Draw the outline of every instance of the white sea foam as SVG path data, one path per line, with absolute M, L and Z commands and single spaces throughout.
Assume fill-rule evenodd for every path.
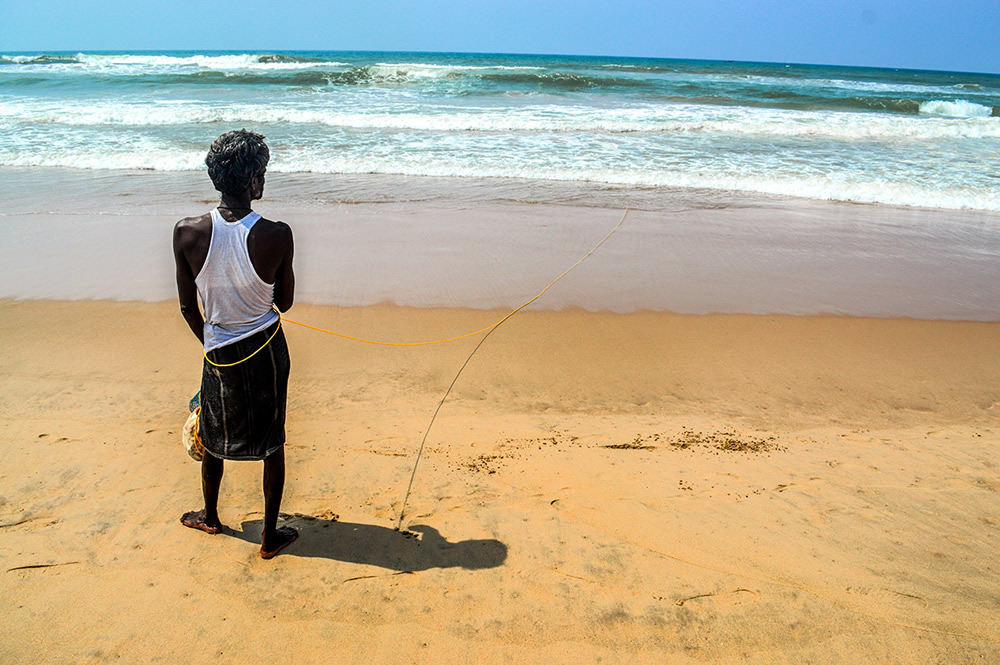
M 220 55 L 216 56 L 200 55 L 186 56 L 113 54 L 106 55 L 100 54 L 88 54 L 81 53 L 76 56 L 80 63 L 87 66 L 104 68 L 123 65 L 151 67 L 180 66 L 189 66 L 219 68 L 241 68 L 257 63 L 257 56 L 249 55 Z
M 120 66 L 163 67 L 175 68 L 192 67 L 211 70 L 228 71 L 271 69 L 296 69 L 318 67 L 347 66 L 347 63 L 329 62 L 285 61 L 272 61 L 262 60 L 263 56 L 255 54 L 174 56 L 158 55 L 100 55 L 78 54 L 78 58 L 82 64 L 98 67 Z
M 234 105 L 175 100 L 152 103 L 110 101 L 81 105 L 67 102 L 15 101 L 0 102 L 0 118 L 7 122 L 38 123 L 77 126 L 125 125 L 130 126 L 160 126 L 223 123 L 305 124 L 354 129 L 378 129 L 444 132 L 533 132 L 618 134 L 627 133 L 646 133 L 823 138 L 850 140 L 984 138 L 1000 138 L 1000 119 L 985 114 L 945 117 L 888 117 L 876 114 L 682 105 L 661 105 L 616 109 L 597 109 L 564 105 L 547 107 L 487 109 L 473 107 L 419 112 L 380 111 L 352 112 L 287 104 Z
M 992 107 L 974 103 L 963 100 L 946 101 L 940 100 L 936 100 L 923 103 L 920 106 L 920 113 L 924 114 L 945 116 L 963 118 L 981 118 L 990 117 L 993 111 Z
M 518 165 L 448 163 L 444 161 L 421 163 L 386 158 L 377 160 L 324 155 L 292 155 L 286 164 L 280 160 L 272 167 L 275 171 L 360 174 L 375 173 L 414 176 L 453 177 L 486 177 L 594 182 L 649 187 L 670 187 L 751 192 L 823 200 L 953 209 L 974 209 L 1000 211 L 1000 194 L 995 191 L 973 191 L 957 188 L 928 188 L 906 183 L 846 182 L 835 178 L 804 178 L 794 174 L 765 177 L 712 173 L 599 169 L 549 168 L 526 169 Z
M 723 81 L 740 81 L 752 84 L 770 87 L 793 88 L 832 88 L 847 89 L 871 92 L 908 91 L 913 92 L 926 90 L 919 86 L 910 86 L 903 84 L 886 84 L 874 82 L 858 81 L 847 81 L 836 79 L 794 78 L 790 77 L 741 73 L 714 73 L 705 78 Z
M 973 84 L 960 84 L 946 86 L 914 83 L 886 82 L 829 78 L 797 78 L 777 76 L 742 74 L 713 74 L 708 77 L 720 80 L 739 80 L 770 87 L 818 89 L 829 88 L 858 92 L 864 95 L 875 93 L 879 95 L 896 94 L 911 94 L 924 95 L 936 93 L 947 94 L 954 94 L 957 88 L 974 94 L 980 86 Z
M 0 55 L 0 62 L 8 63 L 23 64 L 34 63 L 40 61 L 40 57 L 31 55 Z
M 793 79 L 784 81 L 782 85 L 793 85 L 798 87 L 819 88 L 832 88 L 857 91 L 867 93 L 904 93 L 927 94 L 935 92 L 949 93 L 954 91 L 949 87 L 917 84 L 891 83 L 868 81 L 855 81 L 840 79 Z
M 273 59 L 265 54 L 195 55 L 189 56 L 79 53 L 62 60 L 50 56 L 0 55 L 0 63 L 5 62 L 26 65 L 36 65 L 49 71 L 71 68 L 77 70 L 99 70 L 105 73 L 131 74 L 161 70 L 165 72 L 192 69 L 226 72 L 314 69 L 340 69 L 356 66 L 346 62 L 321 60 L 314 61 Z M 545 67 L 508 65 L 474 65 L 440 64 L 413 62 L 380 62 L 365 67 L 370 75 L 377 79 L 404 79 L 439 78 L 467 72 L 544 71 Z
M 168 55 L 99 54 L 79 53 L 65 59 L 48 56 L 0 56 L 0 61 L 24 65 L 30 70 L 43 71 L 99 71 L 105 74 L 133 75 L 139 73 L 166 72 L 187 70 L 216 71 L 222 72 L 296 70 L 320 68 L 341 68 L 351 66 L 345 62 L 292 60 L 270 60 L 267 55 L 253 54 L 172 56 Z
M 305 172 L 351 174 L 376 174 L 443 177 L 507 178 L 604 183 L 648 187 L 672 187 L 753 192 L 813 199 L 956 209 L 975 209 L 1000 211 L 1000 192 L 986 187 L 928 186 L 920 181 L 885 182 L 874 179 L 859 181 L 836 176 L 806 175 L 773 169 L 764 174 L 742 174 L 719 164 L 717 170 L 703 165 L 694 171 L 675 168 L 631 168 L 626 164 L 615 169 L 575 164 L 573 159 L 555 159 L 540 164 L 529 155 L 522 155 L 515 159 L 450 158 L 438 152 L 432 160 L 413 153 L 400 156 L 388 148 L 346 152 L 289 146 L 275 156 L 268 169 L 278 173 Z M 57 150 L 11 152 L 8 148 L 0 149 L 0 165 L 64 167 L 103 170 L 151 169 L 167 171 L 197 170 L 203 168 L 204 151 L 175 150 L 150 142 L 141 142 L 133 147 L 89 145 Z
M 937 98 L 934 102 L 903 101 L 902 113 L 777 108 L 802 95 L 773 88 L 775 107 L 760 108 L 760 98 L 746 99 L 746 89 L 766 90 L 746 75 L 725 104 L 679 103 L 669 94 L 649 94 L 649 88 L 591 88 L 589 82 L 602 80 L 579 68 L 535 67 L 533 61 L 498 60 L 384 56 L 378 64 L 315 63 L 251 54 L 219 55 L 79 55 L 3 64 L 0 71 L 35 71 L 22 80 L 15 75 L 0 97 L 0 166 L 59 166 L 94 169 L 201 170 L 205 143 L 223 130 L 244 126 L 263 130 L 276 150 L 271 170 L 587 181 L 624 185 L 727 189 L 813 198 L 956 208 L 1000 209 L 992 165 L 1000 145 L 1000 121 L 975 90 L 927 93 L 927 85 L 906 89 L 912 79 L 879 82 L 820 79 L 823 70 L 811 69 L 805 87 L 842 86 L 869 98 L 896 91 L 913 99 Z M 329 67 L 344 85 L 324 86 L 326 74 L 254 77 L 255 71 L 314 67 Z M 580 70 L 589 85 L 546 88 L 533 82 Z M 667 71 L 659 76 L 697 85 L 722 75 Z M 39 72 L 85 69 L 77 79 L 60 72 L 52 79 L 57 85 L 37 87 Z M 182 74 L 153 88 L 143 74 Z M 543 70 L 540 76 L 491 76 L 508 70 Z M 108 79 L 107 73 L 136 75 L 136 84 Z M 851 93 L 825 91 L 817 94 L 848 99 Z M 258 83 L 269 88 L 246 103 L 248 91 L 258 92 Z M 777 76 L 766 79 L 776 85 L 796 84 Z M 238 84 L 246 72 L 253 88 Z M 208 71 L 226 75 L 185 77 Z
M 179 152 L 160 148 L 139 150 L 87 150 L 83 149 L 55 150 L 44 152 L 16 152 L 11 155 L 3 154 L 7 151 L 0 151 L 0 165 L 20 167 L 60 167 L 99 170 L 135 170 L 188 171 L 202 169 L 204 164 L 204 151 Z
M 446 64 L 412 63 L 386 63 L 380 62 L 365 68 L 369 76 L 376 80 L 393 81 L 401 81 L 451 78 L 463 74 L 475 74 L 510 71 L 544 71 L 543 67 L 527 66 L 485 66 Z
M 367 67 L 367 72 L 372 78 L 386 80 L 429 79 L 445 78 L 463 70 L 458 66 L 437 66 L 406 63 L 395 64 L 379 63 Z

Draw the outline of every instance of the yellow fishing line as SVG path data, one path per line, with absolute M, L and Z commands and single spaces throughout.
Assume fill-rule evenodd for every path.
M 395 346 L 401 347 L 408 346 L 422 346 L 440 344 L 460 340 L 487 332 L 499 326 L 515 314 L 536 301 L 549 289 L 571 271 L 592 255 L 607 239 L 617 231 L 624 221 L 628 213 L 627 208 L 616 226 L 601 239 L 589 252 L 547 284 L 541 291 L 529 300 L 507 314 L 498 321 L 490 325 L 475 331 L 456 336 L 438 340 L 414 342 L 395 342 L 372 340 L 348 335 L 328 330 L 282 317 L 282 321 L 341 338 L 374 345 Z
M 272 340 L 280 329 L 281 326 L 280 321 L 276 329 L 262 346 L 245 358 L 232 363 L 224 364 L 215 363 L 215 362 L 208 358 L 208 353 L 204 351 L 204 356 L 206 361 L 213 366 L 222 368 L 235 366 L 249 360 L 266 347 Z
M 401 528 L 416 472 L 428 436 L 437 416 L 455 384 L 472 358 L 493 331 L 515 314 L 536 301 L 566 275 L 590 257 L 620 228 L 629 213 L 627 208 L 616 225 L 582 257 L 552 280 L 533 297 L 507 314 L 498 321 L 479 330 L 444 339 L 419 342 L 389 342 L 365 339 L 328 330 L 282 317 L 275 331 L 262 346 L 244 359 L 232 363 L 224 364 L 216 363 L 209 359 L 206 351 L 204 360 L 216 367 L 232 367 L 248 360 L 253 357 L 267 346 L 278 332 L 281 320 L 313 330 L 345 339 L 371 344 L 389 346 L 423 346 L 450 342 L 485 333 L 485 335 L 469 355 L 453 379 L 431 418 L 418 450 L 406 492 L 404 496 L 396 529 Z
M 443 339 L 415 342 L 397 342 L 372 340 L 340 333 L 290 319 L 282 316 L 279 321 L 297 325 L 308 329 L 353 341 L 376 345 L 404 347 L 433 345 L 456 341 L 491 331 L 502 324 L 514 315 L 536 301 L 567 274 L 588 258 L 614 234 L 623 223 L 629 212 L 627 208 L 616 225 L 588 252 L 575 263 L 557 276 L 533 297 L 507 314 L 495 323 L 475 331 Z M 280 329 L 280 325 L 262 346 L 245 358 L 232 363 L 222 364 L 213 362 L 208 356 L 207 352 L 204 353 L 205 360 L 210 364 L 216 367 L 223 368 L 232 367 L 247 361 L 264 349 L 272 340 Z
M 621 218 L 612 230 L 607 233 L 588 253 L 554 279 L 533 298 L 508 314 L 495 324 L 485 329 L 486 333 L 465 360 L 463 364 L 459 369 L 435 410 L 426 429 L 416 456 L 407 489 L 405 493 L 396 527 L 397 531 L 401 529 L 409 496 L 411 492 L 416 472 L 429 434 L 441 409 L 461 375 L 473 357 L 496 328 L 519 311 L 536 300 L 564 276 L 578 266 L 600 248 L 621 226 L 630 211 L 626 209 Z

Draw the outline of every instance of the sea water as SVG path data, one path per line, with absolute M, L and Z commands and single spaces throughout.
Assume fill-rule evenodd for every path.
M 265 133 L 272 150 L 271 172 L 351 175 L 370 174 L 464 178 L 471 182 L 521 182 L 525 199 L 555 183 L 585 183 L 650 192 L 660 188 L 755 193 L 817 199 L 953 209 L 1000 210 L 1000 76 L 986 74 L 753 63 L 598 57 L 472 54 L 310 52 L 147 52 L 143 53 L 9 53 L 0 55 L 0 179 L 7 167 L 63 167 L 109 172 L 125 170 L 199 171 L 209 142 L 225 130 L 245 128 Z

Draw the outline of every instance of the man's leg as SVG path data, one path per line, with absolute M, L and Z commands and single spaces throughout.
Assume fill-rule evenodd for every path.
M 282 496 L 285 475 L 284 452 L 283 447 L 264 460 L 263 487 L 265 509 L 264 524 L 260 554 L 262 558 L 269 559 L 275 556 L 278 552 L 297 538 L 298 533 L 295 529 L 286 526 L 276 528 Z
M 201 467 L 202 487 L 205 506 L 202 510 L 185 513 L 180 520 L 184 525 L 213 534 L 221 532 L 222 525 L 218 515 L 218 500 L 224 468 L 223 460 L 215 457 L 206 451 L 203 458 Z

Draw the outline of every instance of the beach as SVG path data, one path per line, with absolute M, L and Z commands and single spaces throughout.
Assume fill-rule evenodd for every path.
M 0 655 L 5 663 L 138 661 L 243 662 L 268 651 L 303 662 L 843 662 L 845 653 L 862 662 L 988 662 L 1000 656 L 997 604 L 1000 532 L 997 412 L 1000 328 L 995 311 L 996 214 L 734 197 L 725 205 L 635 209 L 600 249 L 532 305 L 496 329 L 472 358 L 429 432 L 401 525 L 395 530 L 421 439 L 441 398 L 480 337 L 431 346 L 376 347 L 285 323 L 292 361 L 282 522 L 298 528 L 302 537 L 273 561 L 259 560 L 260 463 L 228 463 L 220 501 L 225 533 L 212 537 L 179 525 L 180 513 L 200 506 L 199 468 L 180 445 L 180 430 L 200 378 L 200 351 L 171 298 L 171 221 L 211 205 L 175 175 L 135 173 L 128 179 L 51 171 L 65 196 L 5 214 L 0 361 L 2 424 Z M 385 341 L 428 341 L 482 329 L 533 296 L 614 228 L 624 210 L 563 202 L 477 201 L 474 193 L 407 203 L 294 202 L 295 178 L 277 179 L 259 210 L 284 216 L 296 229 L 299 299 L 288 318 L 352 336 Z M 104 183 L 159 193 L 132 205 L 102 189 Z M 784 248 L 755 260 L 756 247 Z M 427 185 L 401 179 L 395 190 Z
M 1000 663 L 1000 354 L 1000 203 L 995 165 L 1000 143 L 1000 77 L 990 74 L 767 63 L 572 56 L 431 53 L 166 51 L 138 53 L 0 53 L 0 614 L 0 661 L 5 664 L 141 662 L 534 663 Z M 226 463 L 220 502 L 222 535 L 185 528 L 178 518 L 202 506 L 200 466 L 185 453 L 180 434 L 200 382 L 203 351 L 178 312 L 171 245 L 173 224 L 219 203 L 203 167 L 211 140 L 240 126 L 266 134 L 271 153 L 260 214 L 290 223 L 295 239 L 296 301 L 283 322 L 291 357 L 282 523 L 301 534 L 273 560 L 260 559 L 261 463 Z

